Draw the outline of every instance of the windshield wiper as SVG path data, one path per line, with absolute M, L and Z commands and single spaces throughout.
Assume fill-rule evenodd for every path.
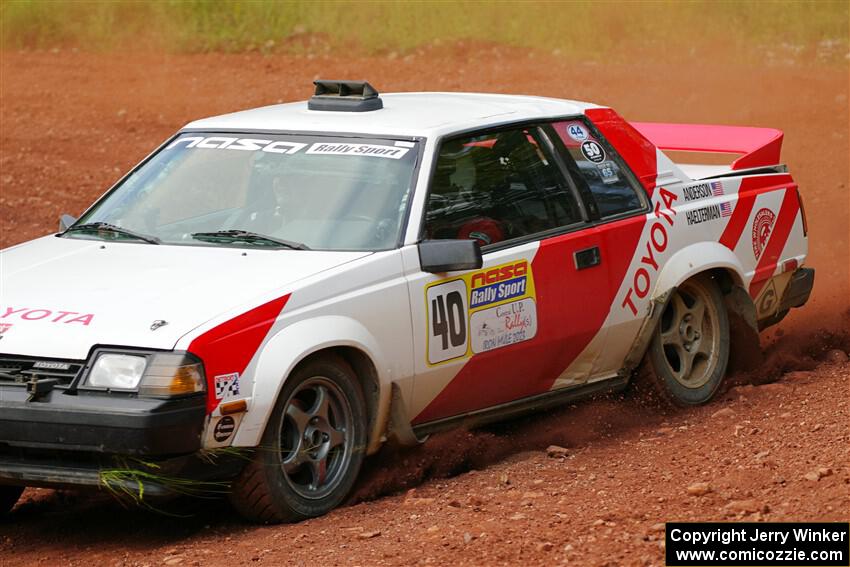
M 92 222 L 78 225 L 74 225 L 65 230 L 62 234 L 79 231 L 90 231 L 109 232 L 129 237 L 152 244 L 161 244 L 160 238 L 140 233 L 105 222 Z
M 242 230 L 223 230 L 211 232 L 200 232 L 191 234 L 192 237 L 198 240 L 209 240 L 211 241 L 224 240 L 231 242 L 262 243 L 271 244 L 297 250 L 309 250 L 308 246 L 302 243 L 277 238 L 253 232 Z

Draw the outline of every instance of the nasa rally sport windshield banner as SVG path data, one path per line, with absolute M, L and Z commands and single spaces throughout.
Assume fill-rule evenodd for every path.
M 666 566 L 673 567 L 731 566 L 743 567 L 756 566 L 761 567 L 784 566 L 817 567 L 850 566 L 850 523 L 805 522 L 789 523 L 771 522 L 666 523 Z
M 414 145 L 412 142 L 396 141 L 392 145 L 386 144 L 363 143 L 358 141 L 335 142 L 329 141 L 309 142 L 310 136 L 291 136 L 292 139 L 283 139 L 279 136 L 269 137 L 256 137 L 214 136 L 198 135 L 196 136 L 181 136 L 169 144 L 165 149 L 169 150 L 178 148 L 238 151 L 260 151 L 266 153 L 292 155 L 302 153 L 308 155 L 328 155 L 400 159 L 406 155 Z

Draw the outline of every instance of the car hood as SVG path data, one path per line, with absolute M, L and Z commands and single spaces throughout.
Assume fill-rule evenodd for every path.
M 131 242 L 108 242 L 47 236 L 0 252 L 0 353 L 83 360 L 94 345 L 127 346 L 170 350 L 182 336 L 218 315 L 243 305 L 250 308 L 253 300 L 279 289 L 282 296 L 297 281 L 365 256 L 369 252 L 337 252 L 195 246 L 155 245 Z M 154 321 L 168 322 L 157 328 Z

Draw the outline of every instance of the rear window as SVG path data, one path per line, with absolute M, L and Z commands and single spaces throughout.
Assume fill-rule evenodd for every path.
M 606 144 L 597 138 L 582 120 L 572 120 L 552 124 L 577 168 L 570 168 L 573 175 L 580 178 L 575 180 L 577 184 L 585 183 L 592 194 L 601 217 L 614 216 L 638 210 L 643 206 L 636 190 L 623 168 L 617 156 L 612 155 Z

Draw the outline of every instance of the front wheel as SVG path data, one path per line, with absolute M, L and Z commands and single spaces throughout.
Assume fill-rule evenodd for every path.
M 699 276 L 685 282 L 674 291 L 663 313 L 647 354 L 650 379 L 656 392 L 668 403 L 675 406 L 702 405 L 710 400 L 719 387 L 726 373 L 730 349 L 730 333 L 728 316 L 720 289 L 711 277 Z
M 0 485 L 0 518 L 11 511 L 19 499 L 24 489 L 24 487 Z
M 326 356 L 310 360 L 298 367 L 286 381 L 268 423 L 262 439 L 251 460 L 234 483 L 230 499 L 235 508 L 248 519 L 262 523 L 275 523 L 297 521 L 325 514 L 341 503 L 353 486 L 364 458 L 367 422 L 366 407 L 361 388 L 351 367 L 338 357 Z

